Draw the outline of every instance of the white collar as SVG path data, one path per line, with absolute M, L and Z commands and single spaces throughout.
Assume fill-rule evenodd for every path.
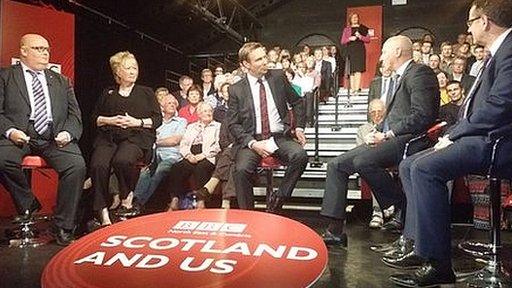
M 261 79 L 262 79 L 263 82 L 267 80 L 266 79 L 264 75 L 260 78 L 258 78 L 254 76 L 249 73 L 247 73 L 247 76 L 249 83 L 254 84 L 258 84 L 258 80 Z
M 412 59 L 410 59 L 408 60 L 399 67 L 395 72 L 395 73 L 401 77 L 402 77 L 405 71 L 408 66 L 412 61 Z
M 39 74 L 43 74 L 43 70 L 37 71 L 30 68 L 21 61 L 20 62 L 22 69 L 23 73 L 27 72 L 27 70 L 32 71 L 39 75 Z
M 506 31 L 499 35 L 491 45 L 489 48 L 489 50 L 491 54 L 491 56 L 494 56 L 501 45 L 504 41 L 507 36 L 512 30 L 512 28 L 510 28 L 506 30 Z

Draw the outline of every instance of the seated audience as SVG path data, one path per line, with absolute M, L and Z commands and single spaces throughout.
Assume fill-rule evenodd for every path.
M 203 99 L 202 97 L 203 93 L 199 85 L 194 84 L 188 89 L 187 94 L 187 98 L 188 104 L 182 107 L 179 111 L 179 116 L 187 120 L 188 124 L 196 122 L 198 118 L 197 108 Z
M 436 74 L 438 81 L 440 93 L 440 104 L 441 106 L 449 103 L 450 101 L 450 99 L 448 95 L 446 90 L 446 86 L 449 80 L 447 76 L 446 72 L 445 72 L 441 70 Z
M 134 204 L 132 209 L 126 209 L 126 211 L 119 212 L 119 214 L 132 215 L 139 214 L 141 209 L 150 198 L 158 187 L 162 180 L 166 178 L 174 164 L 182 160 L 182 156 L 179 150 L 180 143 L 185 131 L 187 124 L 185 119 L 177 116 L 177 110 L 178 102 L 175 97 L 169 94 L 160 101 L 161 108 L 163 116 L 162 125 L 157 128 L 156 133 L 156 140 L 152 162 L 140 172 L 139 178 L 134 191 Z M 132 203 L 127 203 L 130 207 Z
M 440 57 L 441 55 L 440 69 L 449 73 L 451 73 L 451 65 L 453 61 L 453 51 L 452 44 L 449 42 L 443 42 L 441 45 L 441 52 Z
M 466 58 L 460 56 L 456 56 L 458 57 L 455 57 L 452 63 L 452 73 L 449 77 L 450 80 L 455 80 L 460 82 L 465 91 L 469 91 L 475 80 L 475 77 L 466 74 Z
M 474 50 L 475 60 L 470 69 L 469 74 L 471 76 L 476 77 L 478 73 L 483 67 L 484 59 L 486 54 L 483 46 L 477 45 Z
M 179 149 L 181 155 L 184 159 L 173 165 L 168 176 L 169 181 L 174 184 L 167 189 L 170 193 L 172 200 L 169 206 L 170 211 L 179 210 L 179 198 L 185 195 L 186 182 L 192 174 L 193 177 L 192 189 L 196 190 L 203 186 L 210 178 L 215 168 L 215 159 L 220 150 L 219 141 L 220 123 L 213 120 L 213 109 L 209 104 L 202 102 L 198 105 L 197 110 L 199 117 L 198 121 L 188 125 L 181 141 Z
M 213 84 L 213 74 L 211 70 L 207 68 L 202 70 L 201 74 L 202 86 L 203 96 L 202 94 L 202 99 L 206 99 L 207 98 L 211 95 L 215 94 L 215 88 Z
M 439 117 L 441 121 L 446 121 L 448 125 L 447 126 L 451 126 L 456 123 L 458 117 L 459 109 L 462 104 L 464 100 L 464 90 L 460 82 L 455 80 L 452 80 L 447 83 L 446 88 L 447 93 L 450 99 L 450 103 L 448 103 L 440 107 L 439 113 Z
M 181 108 L 187 105 L 188 104 L 187 97 L 187 92 L 190 87 L 194 84 L 193 80 L 190 76 L 184 75 L 179 78 L 179 85 L 180 89 L 179 91 L 175 91 L 173 94 L 178 101 L 179 103 L 179 108 Z
M 376 98 L 371 100 L 368 106 L 368 110 L 369 122 L 360 126 L 358 129 L 356 139 L 356 144 L 360 145 L 364 144 L 367 136 L 368 135 L 376 130 L 378 125 L 382 122 L 385 114 L 385 104 L 380 98 Z M 369 228 L 381 228 L 384 223 L 384 217 L 383 212 L 378 203 L 375 197 L 372 194 L 372 206 L 373 208 L 372 217 L 369 224 Z
M 440 66 L 440 56 L 436 54 L 432 54 L 431 56 L 430 54 L 428 65 L 436 74 L 441 70 L 439 64 Z
M 130 208 L 127 204 L 133 196 L 133 190 L 136 184 L 134 180 L 139 172 L 136 163 L 145 159 L 150 151 L 155 140 L 155 129 L 162 124 L 162 115 L 152 89 L 135 83 L 138 76 L 138 65 L 134 55 L 126 51 L 117 53 L 110 58 L 110 63 L 117 85 L 104 90 L 97 102 L 92 118 L 97 129 L 97 134 L 93 145 L 94 149 L 91 159 L 90 168 L 93 187 L 95 191 L 94 210 L 98 213 L 97 217 L 102 226 L 112 224 L 107 209 L 110 201 L 108 188 L 111 168 L 116 175 L 119 182 L 120 196 L 122 200 L 121 205 Z

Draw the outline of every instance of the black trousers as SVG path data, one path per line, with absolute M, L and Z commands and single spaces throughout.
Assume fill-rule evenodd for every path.
M 327 173 L 326 186 L 322 204 L 321 214 L 332 218 L 341 219 L 345 219 L 345 211 L 347 203 L 348 177 L 352 174 L 356 172 L 360 174 L 370 186 L 380 206 L 385 209 L 393 205 L 397 208 L 403 209 L 405 206 L 404 195 L 397 182 L 392 179 L 386 168 L 397 166 L 401 162 L 405 144 L 414 136 L 410 135 L 405 135 L 392 138 L 374 147 L 363 144 L 337 157 L 329 162 L 327 168 Z M 422 142 L 410 147 L 411 153 L 427 148 L 428 144 Z
M 0 147 L 0 171 L 2 175 L 2 182 L 11 195 L 14 200 L 15 205 L 19 213 L 29 208 L 34 198 L 33 194 L 21 166 L 23 157 L 30 154 L 42 157 L 58 174 L 59 178 L 56 208 L 54 212 L 53 219 L 55 225 L 60 228 L 69 229 L 73 229 L 76 224 L 76 218 L 77 208 L 82 192 L 83 183 L 86 172 L 85 162 L 77 144 L 72 142 L 61 148 L 57 147 L 53 139 L 52 133 L 47 131 L 48 135 L 40 136 L 29 128 L 28 134 L 31 138 L 29 145 L 17 146 L 10 141 Z
M 274 154 L 283 164 L 287 166 L 283 180 L 281 182 L 278 192 L 278 196 L 283 197 L 290 197 L 296 184 L 306 167 L 308 162 L 308 158 L 305 150 L 299 144 L 289 137 L 283 135 L 281 136 L 273 136 L 279 149 Z M 254 209 L 254 196 L 253 191 L 252 176 L 256 171 L 258 165 L 262 158 L 255 152 L 247 147 L 240 149 L 236 155 L 235 165 L 235 169 L 233 173 L 233 178 L 235 185 L 238 203 L 240 209 Z
M 122 199 L 126 198 L 129 193 L 134 190 L 138 177 L 139 168 L 136 167 L 137 162 L 144 157 L 144 151 L 138 146 L 126 140 L 118 143 L 113 143 L 106 145 L 100 145 L 96 146 L 91 157 L 90 170 L 93 187 L 95 194 L 94 205 L 93 207 L 95 211 L 101 210 L 109 205 L 111 196 L 109 192 L 109 181 L 111 168 L 112 168 L 118 180 L 120 197 Z

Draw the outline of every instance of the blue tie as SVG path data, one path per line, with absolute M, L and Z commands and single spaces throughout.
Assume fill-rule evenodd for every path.
M 31 74 L 32 78 L 32 88 L 34 100 L 34 130 L 40 135 L 44 133 L 48 128 L 48 114 L 46 102 L 42 84 L 37 76 L 38 73 L 30 70 L 26 70 Z

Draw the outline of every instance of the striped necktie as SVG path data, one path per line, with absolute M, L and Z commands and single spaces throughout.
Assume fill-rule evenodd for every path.
M 37 76 L 38 72 L 30 71 L 32 70 L 26 70 L 32 77 L 32 82 L 31 84 L 33 93 L 34 101 L 34 130 L 40 135 L 44 133 L 48 128 L 48 115 L 47 106 L 42 84 Z

